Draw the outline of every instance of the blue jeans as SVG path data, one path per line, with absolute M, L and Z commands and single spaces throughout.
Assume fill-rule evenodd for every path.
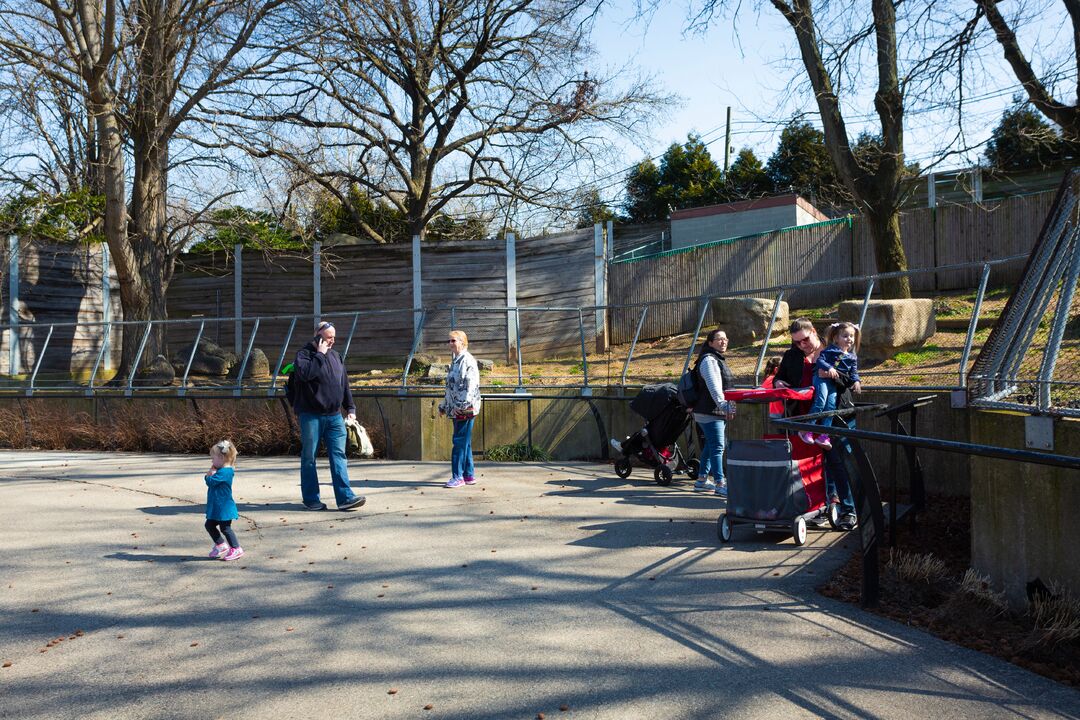
M 835 381 L 828 378 L 820 378 L 815 370 L 812 379 L 814 390 L 814 397 L 809 414 L 831 411 L 836 409 L 838 391 Z M 832 416 L 813 421 L 817 424 L 828 427 L 834 425 Z
M 474 474 L 471 440 L 471 434 L 475 417 L 462 420 L 453 419 L 453 446 L 451 462 L 452 478 L 472 478 Z
M 840 501 L 840 514 L 855 514 L 856 510 L 850 480 L 845 462 L 845 456 L 850 455 L 852 451 L 847 438 L 834 438 L 832 450 L 824 452 L 826 489 L 827 497 L 837 495 Z M 838 422 L 847 424 L 842 419 Z
M 705 478 L 711 475 L 718 485 L 724 482 L 723 459 L 725 440 L 726 421 L 721 418 L 715 421 L 697 422 L 704 438 L 704 444 L 701 455 L 701 460 L 698 477 Z
M 329 459 L 331 476 L 336 503 L 341 505 L 350 501 L 355 497 L 349 483 L 345 448 L 346 430 L 343 418 L 339 413 L 324 415 L 309 413 L 299 413 L 300 432 L 302 445 L 300 479 L 303 502 L 307 505 L 315 505 L 320 503 L 320 495 L 316 464 L 316 452 L 321 439 L 325 445 Z

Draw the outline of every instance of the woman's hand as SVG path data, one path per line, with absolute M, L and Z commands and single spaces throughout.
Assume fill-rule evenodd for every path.
M 787 388 L 791 386 L 784 381 L 778 379 L 774 379 L 774 388 Z
M 852 385 L 852 390 L 856 393 L 861 393 L 862 389 L 861 382 L 857 381 Z

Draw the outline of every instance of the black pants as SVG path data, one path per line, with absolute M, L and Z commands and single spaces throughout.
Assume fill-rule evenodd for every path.
M 231 521 L 206 520 L 205 527 L 215 544 L 221 544 L 223 540 L 222 533 L 227 541 L 230 547 L 235 548 L 239 547 L 239 543 L 235 534 L 231 527 Z

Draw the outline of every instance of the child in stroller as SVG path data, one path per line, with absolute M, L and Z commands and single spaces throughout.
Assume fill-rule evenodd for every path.
M 619 455 L 615 461 L 615 473 L 622 478 L 629 477 L 632 467 L 632 459 L 636 459 L 643 464 L 654 469 L 654 478 L 659 485 L 670 485 L 676 471 L 696 478 L 698 467 L 698 459 L 685 460 L 676 440 L 686 429 L 692 417 L 679 401 L 676 385 L 668 383 L 644 387 L 630 403 L 631 409 L 646 420 L 645 427 L 620 441 L 612 437 L 610 443 Z

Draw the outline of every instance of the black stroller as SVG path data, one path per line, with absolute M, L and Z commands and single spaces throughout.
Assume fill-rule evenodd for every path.
M 696 459 L 685 459 L 676 440 L 686 429 L 692 417 L 678 400 L 677 390 L 674 384 L 667 383 L 655 385 L 645 386 L 630 403 L 630 408 L 647 421 L 644 427 L 621 441 L 611 438 L 611 445 L 619 454 L 614 463 L 615 472 L 621 478 L 626 478 L 631 474 L 632 462 L 635 458 L 644 465 L 654 468 L 654 480 L 661 485 L 670 485 L 675 473 L 685 473 L 692 478 L 697 477 L 700 462 Z

